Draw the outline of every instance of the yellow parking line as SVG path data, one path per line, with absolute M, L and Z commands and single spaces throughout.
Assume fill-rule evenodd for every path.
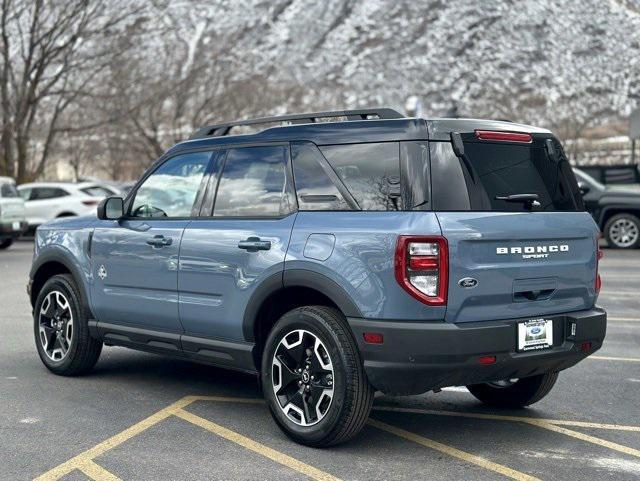
M 571 430 L 546 422 L 533 420 L 529 420 L 527 423 L 549 430 L 573 437 L 577 439 L 601 446 L 636 457 L 640 457 L 640 450 L 629 447 L 579 432 Z
M 415 408 L 407 408 L 388 406 L 373 406 L 374 410 L 407 413 L 445 416 L 471 418 L 489 420 L 494 420 L 518 422 L 543 422 L 556 425 L 565 425 L 577 427 L 625 431 L 640 432 L 640 426 L 608 424 L 600 423 L 576 421 L 525 417 L 523 416 L 515 416 L 475 413 L 449 411 L 431 410 Z
M 78 469 L 86 475 L 95 481 L 122 481 L 122 480 L 91 460 L 86 460 L 83 464 L 79 465 Z
M 620 357 L 598 356 L 590 356 L 585 359 L 599 360 L 610 361 L 631 362 L 640 362 L 640 358 L 632 358 Z
M 179 409 L 185 407 L 199 398 L 192 396 L 188 396 L 179 400 L 167 407 L 159 411 L 119 433 L 63 463 L 38 477 L 33 481 L 55 481 L 77 469 L 82 470 L 82 467 L 94 458 L 119 445 L 136 435 L 167 418 Z
M 254 452 L 318 481 L 339 481 L 339 478 L 300 461 L 243 435 L 184 410 L 178 410 L 174 414 L 182 419 L 209 431 Z
M 488 470 L 498 473 L 515 480 L 524 481 L 539 481 L 539 479 L 505 466 L 498 464 L 476 455 L 471 454 L 453 447 L 421 436 L 405 430 L 373 419 L 369 419 L 367 424 L 423 446 L 476 465 Z

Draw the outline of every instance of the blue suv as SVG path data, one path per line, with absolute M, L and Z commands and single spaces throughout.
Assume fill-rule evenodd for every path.
M 462 384 L 481 401 L 495 406 L 522 407 L 540 400 L 553 386 L 560 371 L 572 366 L 601 347 L 606 331 L 606 313 L 595 305 L 600 286 L 598 228 L 584 208 L 578 187 L 561 145 L 548 130 L 513 123 L 484 120 L 407 118 L 388 108 L 271 117 L 204 127 L 188 140 L 173 147 L 148 170 L 125 199 L 113 197 L 101 202 L 97 217 L 60 219 L 38 228 L 29 286 L 38 354 L 48 369 L 63 376 L 85 373 L 95 365 L 104 344 L 172 355 L 258 375 L 275 422 L 294 440 L 314 447 L 342 443 L 357 434 L 367 419 L 375 391 L 394 394 L 416 394 Z M 250 134 L 260 124 L 268 128 Z

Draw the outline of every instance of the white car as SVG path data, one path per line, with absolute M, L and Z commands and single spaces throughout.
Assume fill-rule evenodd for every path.
M 29 227 L 32 229 L 50 220 L 61 217 L 77 216 L 91 214 L 95 214 L 97 205 L 105 197 L 120 194 L 115 189 L 92 182 L 72 183 L 41 182 L 24 184 L 18 186 L 19 195 L 26 201 L 26 215 Z
M 14 239 L 26 231 L 27 225 L 25 214 L 25 203 L 18 193 L 14 179 L 7 177 L 0 177 L 0 250 L 8 248 L 13 242 Z

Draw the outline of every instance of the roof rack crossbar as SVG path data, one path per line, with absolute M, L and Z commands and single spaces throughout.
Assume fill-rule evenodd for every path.
M 293 124 L 314 123 L 319 119 L 337 117 L 346 117 L 348 121 L 359 120 L 367 120 L 374 116 L 377 119 L 397 119 L 405 117 L 401 113 L 389 108 L 368 109 L 316 112 L 250 119 L 206 126 L 201 128 L 192 135 L 190 139 L 194 139 L 212 136 L 227 136 L 233 127 L 251 125 L 280 122 L 289 122 Z

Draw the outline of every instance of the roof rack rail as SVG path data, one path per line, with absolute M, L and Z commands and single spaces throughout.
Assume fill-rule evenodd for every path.
M 196 131 L 190 138 L 194 139 L 212 136 L 216 137 L 228 135 L 230 131 L 233 127 L 278 122 L 289 122 L 293 124 L 312 123 L 316 123 L 319 118 L 346 117 L 348 121 L 359 120 L 368 120 L 375 116 L 375 120 L 382 119 L 394 119 L 405 118 L 402 114 L 391 108 L 368 109 L 333 111 L 305 113 L 252 119 L 205 126 Z

